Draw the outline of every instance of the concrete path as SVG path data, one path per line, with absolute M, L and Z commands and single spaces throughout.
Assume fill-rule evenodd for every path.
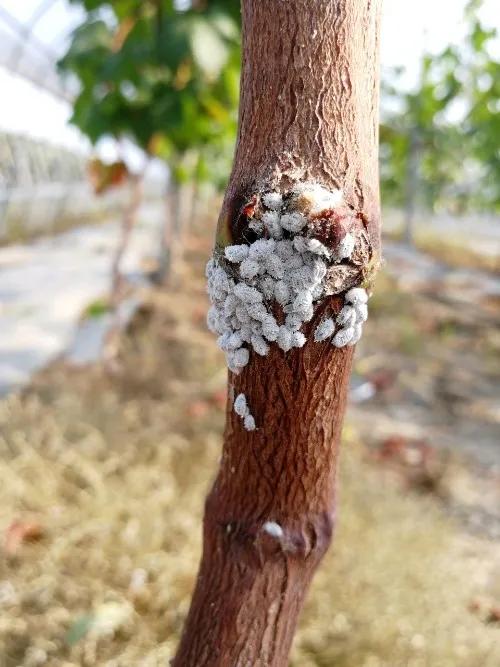
M 69 357 L 75 364 L 92 361 L 106 331 L 108 322 L 105 317 L 78 326 L 81 314 L 92 301 L 107 294 L 110 286 L 110 267 L 119 236 L 119 222 L 112 222 L 98 226 L 82 227 L 49 239 L 45 239 L 29 244 L 0 248 L 0 395 L 28 383 L 33 373 L 67 350 Z M 469 304 L 468 309 L 476 316 L 476 308 L 471 308 L 471 304 L 480 305 L 484 298 L 493 297 L 497 299 L 500 294 L 500 281 L 498 277 L 480 271 L 451 269 L 418 251 L 410 250 L 402 245 L 385 241 L 384 254 L 389 271 L 404 282 L 407 289 L 439 283 L 441 296 Z M 157 255 L 161 213 L 161 205 L 146 204 L 140 212 L 139 220 L 123 263 L 123 269 L 129 281 L 140 280 L 142 259 Z
M 110 268 L 119 236 L 119 223 L 115 221 L 95 226 L 78 228 L 49 239 L 43 239 L 30 244 L 0 248 L 0 394 L 26 384 L 34 372 L 43 367 L 71 345 L 77 331 L 78 322 L 83 310 L 93 301 L 107 294 L 110 286 Z M 141 263 L 148 256 L 155 256 L 158 247 L 161 207 L 148 204 L 143 207 L 122 267 L 129 280 L 138 280 L 141 275 Z

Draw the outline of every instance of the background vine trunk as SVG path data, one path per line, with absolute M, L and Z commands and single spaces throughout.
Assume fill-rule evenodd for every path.
M 219 472 L 206 502 L 203 555 L 189 614 L 174 665 L 178 667 L 226 666 L 231 667 L 286 666 L 297 619 L 314 572 L 331 541 L 335 518 L 335 472 L 353 352 L 353 348 L 314 344 L 308 332 L 319 322 L 325 307 L 339 309 L 342 299 L 337 295 L 320 304 L 308 326 L 306 346 L 285 353 L 274 345 L 266 357 L 255 355 L 240 375 L 229 374 L 229 396 L 223 452 Z M 378 142 L 378 54 L 379 0 L 243 0 L 243 64 L 238 140 L 233 169 L 223 205 L 219 225 L 234 221 L 245 198 L 262 188 L 285 191 L 300 181 L 316 181 L 330 189 L 341 188 L 347 203 L 363 221 L 370 244 L 370 263 L 377 264 L 379 255 Z M 232 397 L 242 392 L 249 398 L 259 430 L 246 433 L 232 407 Z M 283 532 L 278 539 L 263 528 L 266 521 L 278 524 Z

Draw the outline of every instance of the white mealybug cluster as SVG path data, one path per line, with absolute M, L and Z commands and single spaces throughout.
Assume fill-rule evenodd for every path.
M 233 408 L 236 414 L 243 419 L 244 428 L 248 431 L 252 431 L 256 430 L 255 418 L 251 414 L 247 402 L 245 394 L 241 393 L 234 400 Z
M 368 306 L 367 308 L 368 295 L 365 289 L 357 287 L 349 290 L 345 295 L 345 304 L 335 319 L 329 318 L 324 320 L 319 324 L 314 333 L 314 340 L 317 342 L 326 340 L 330 338 L 332 343 L 335 347 L 343 347 L 347 345 L 355 345 L 361 337 L 362 333 L 362 325 L 367 320 L 368 314 Z
M 211 306 L 207 318 L 208 328 L 218 335 L 218 345 L 225 352 L 228 368 L 237 374 L 249 363 L 251 350 L 262 356 L 267 355 L 273 342 L 285 352 L 304 345 L 307 339 L 300 329 L 304 323 L 310 321 L 314 314 L 314 305 L 325 295 L 324 282 L 329 267 L 351 257 L 355 244 L 355 237 L 348 233 L 333 254 L 319 239 L 307 236 L 308 217 L 339 206 L 342 201 L 342 192 L 330 191 L 317 184 L 305 184 L 297 187 L 286 197 L 276 192 L 267 192 L 261 196 L 261 208 L 248 226 L 259 237 L 252 242 L 224 247 L 224 262 L 220 263 L 213 259 L 208 262 L 206 272 Z M 325 319 L 314 332 L 314 341 L 323 341 L 333 336 L 333 344 L 339 347 L 354 343 L 361 335 L 361 325 L 366 319 L 366 291 L 355 287 L 346 294 L 346 305 L 335 321 Z M 282 313 L 280 319 L 276 319 L 274 304 L 279 304 Z

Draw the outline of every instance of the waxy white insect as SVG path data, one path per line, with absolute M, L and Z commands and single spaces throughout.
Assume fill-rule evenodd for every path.
M 237 245 L 227 246 L 224 250 L 225 257 L 231 262 L 239 263 L 243 261 L 248 256 L 249 250 L 249 246 L 243 244 Z
M 331 318 L 327 318 L 320 323 L 316 329 L 314 335 L 314 341 L 319 342 L 323 341 L 331 337 L 335 330 L 335 321 Z
M 275 210 L 281 208 L 283 199 L 281 194 L 277 192 L 270 192 L 263 195 L 263 203 L 270 209 Z
M 245 394 L 241 393 L 234 399 L 233 408 L 235 412 L 243 421 L 244 428 L 248 431 L 252 431 L 256 430 L 256 425 L 254 417 L 251 415 Z
M 277 523 L 272 521 L 267 521 L 263 524 L 262 528 L 266 533 L 272 537 L 279 539 L 283 538 L 283 530 L 281 526 Z
M 342 204 L 342 192 L 330 191 L 317 183 L 300 184 L 285 196 L 277 192 L 264 192 L 255 218 L 250 221 L 250 228 L 259 237 L 252 242 L 230 245 L 223 249 L 224 261 L 209 260 L 206 270 L 208 290 L 212 305 L 207 315 L 207 327 L 218 336 L 218 345 L 225 352 L 228 368 L 237 375 L 252 359 L 251 353 L 262 356 L 268 355 L 272 344 L 276 345 L 285 353 L 304 346 L 307 340 L 302 326 L 313 318 L 316 305 L 324 296 L 329 267 L 350 258 L 357 240 L 348 232 L 336 248 L 327 248 L 319 239 L 308 236 L 308 216 L 319 215 L 325 210 L 334 208 Z M 356 286 L 345 293 L 345 304 L 336 317 L 332 316 L 322 320 L 310 335 L 317 343 L 331 339 L 332 344 L 339 347 L 357 342 L 361 336 L 363 323 L 367 317 L 367 292 Z M 246 425 L 251 429 L 252 421 L 249 417 Z M 276 313 L 277 306 L 283 311 L 281 316 Z
M 246 398 L 245 394 L 241 393 L 234 399 L 233 408 L 237 415 L 243 418 L 249 411 L 247 404 Z

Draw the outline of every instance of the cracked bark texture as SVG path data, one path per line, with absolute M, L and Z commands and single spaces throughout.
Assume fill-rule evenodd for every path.
M 205 507 L 203 554 L 189 614 L 173 666 L 178 667 L 285 667 L 297 621 L 313 574 L 330 543 L 335 523 L 335 478 L 338 449 L 354 348 L 337 349 L 328 343 L 313 343 L 311 333 L 324 314 L 337 313 L 343 298 L 334 295 L 321 303 L 306 330 L 307 345 L 284 354 L 275 344 L 265 358 L 252 353 L 250 363 L 239 376 L 229 374 L 229 397 L 221 465 Z M 370 262 L 378 264 L 380 227 L 378 191 L 378 41 L 380 0 L 243 0 L 243 63 L 238 140 L 232 172 L 219 220 L 235 220 L 242 203 L 251 193 L 274 188 L 285 191 L 298 181 L 315 181 L 344 191 L 347 204 L 362 218 L 370 244 Z M 244 392 L 258 429 L 246 433 L 241 420 L 232 410 L 232 397 Z M 273 538 L 263 528 L 265 521 L 278 522 L 284 534 Z

